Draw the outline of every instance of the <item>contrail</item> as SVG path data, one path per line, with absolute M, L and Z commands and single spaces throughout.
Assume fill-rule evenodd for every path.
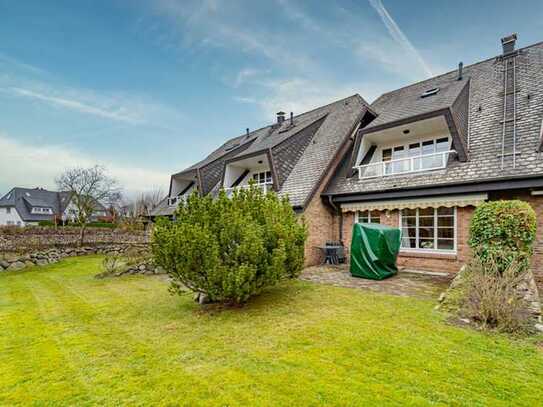
M 428 77 L 434 76 L 431 70 L 415 47 L 412 44 L 402 31 L 383 5 L 381 0 L 369 0 L 370 5 L 376 10 L 393 39 L 416 59 Z

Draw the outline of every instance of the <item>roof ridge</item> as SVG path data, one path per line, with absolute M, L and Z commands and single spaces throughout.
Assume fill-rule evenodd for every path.
M 438 79 L 451 74 L 458 71 L 454 69 L 444 73 L 425 79 L 415 82 L 409 84 L 383 93 L 376 99 L 370 104 L 373 105 L 380 99 L 385 96 L 413 86 L 419 85 L 423 83 Z M 467 70 L 477 65 L 489 62 L 498 58 L 502 55 L 499 54 L 464 66 L 462 69 Z M 543 40 L 517 49 L 516 51 L 522 51 L 531 48 L 543 45 Z
M 293 116 L 293 118 L 298 118 L 305 115 L 312 113 L 316 111 L 330 106 L 349 99 L 356 97 L 360 98 L 361 101 L 369 106 L 369 104 L 358 92 L 349 96 L 342 98 L 321 106 L 312 109 L 298 114 Z M 254 130 L 249 133 L 250 134 L 263 130 L 270 127 L 274 127 L 275 123 L 272 123 Z M 245 136 L 246 135 L 241 135 L 232 138 L 226 141 L 223 145 L 236 138 Z

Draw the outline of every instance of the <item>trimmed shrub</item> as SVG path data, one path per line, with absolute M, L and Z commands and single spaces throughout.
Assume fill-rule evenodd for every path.
M 524 271 L 529 265 L 529 261 L 533 250 L 532 246 L 536 236 L 536 216 L 534 211 L 527 202 L 515 200 L 495 201 L 484 203 L 476 209 L 470 225 L 470 238 L 469 243 L 473 250 L 475 257 L 480 260 L 483 266 L 491 260 L 496 263 L 497 271 L 502 272 L 514 261 L 519 262 L 519 270 Z
M 177 209 L 175 221 L 160 219 L 155 226 L 151 245 L 156 264 L 164 268 L 171 277 L 171 292 L 180 293 L 187 288 L 197 293 L 205 294 L 209 300 L 239 304 L 244 302 L 264 289 L 284 279 L 297 277 L 302 270 L 304 259 L 304 245 L 306 237 L 305 225 L 299 221 L 287 199 L 279 199 L 274 193 L 264 194 L 257 187 L 236 191 L 229 199 L 223 190 L 217 198 L 204 197 L 194 194 Z

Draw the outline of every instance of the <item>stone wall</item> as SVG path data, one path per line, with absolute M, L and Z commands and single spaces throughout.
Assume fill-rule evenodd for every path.
M 64 258 L 69 257 L 93 254 L 113 254 L 120 255 L 130 249 L 135 249 L 143 252 L 147 250 L 147 244 L 131 245 L 119 245 L 110 244 L 104 245 L 87 246 L 74 248 L 68 247 L 47 249 L 21 255 L 13 254 L 6 254 L 0 255 L 0 272 L 5 271 L 15 271 L 22 270 L 28 267 L 35 266 L 46 266 L 44 265 L 55 263 Z
M 48 248 L 77 247 L 79 242 L 79 229 L 74 227 L 37 227 L 17 228 L 10 227 L 6 228 L 0 228 L 0 253 L 12 252 L 25 253 Z M 119 229 L 101 228 L 88 228 L 85 233 L 84 246 L 91 246 L 109 244 L 120 244 L 124 245 L 137 244 L 146 244 L 149 240 L 149 233 L 142 231 L 127 231 Z

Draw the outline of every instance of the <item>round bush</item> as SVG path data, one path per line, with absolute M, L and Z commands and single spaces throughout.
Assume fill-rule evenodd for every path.
M 179 205 L 174 221 L 160 219 L 155 226 L 151 245 L 156 264 L 164 268 L 171 277 L 171 290 L 179 294 L 186 288 L 196 292 L 206 294 L 211 301 L 242 303 L 252 296 L 283 279 L 298 277 L 303 266 L 306 232 L 305 227 L 297 218 L 288 200 L 279 198 L 273 193 L 264 195 L 256 186 L 246 190 L 236 191 L 230 199 L 223 191 L 216 199 L 192 194 L 186 202 Z
M 499 201 L 486 202 L 477 208 L 471 221 L 470 228 L 470 238 L 469 243 L 473 250 L 475 256 L 484 264 L 490 261 L 495 262 L 500 272 L 506 269 L 513 261 L 517 261 L 522 265 L 521 269 L 526 269 L 529 265 L 529 260 L 533 250 L 532 246 L 536 236 L 536 214 L 527 202 L 517 200 Z

